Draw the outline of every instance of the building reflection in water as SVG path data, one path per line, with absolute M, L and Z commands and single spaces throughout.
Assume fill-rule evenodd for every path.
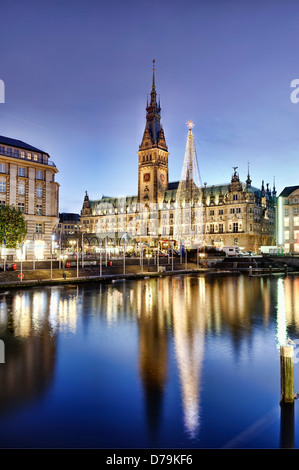
M 4 341 L 6 349 L 6 364 L 0 368 L 0 378 L 2 386 L 0 392 L 0 411 L 32 399 L 38 393 L 44 392 L 50 384 L 55 370 L 56 350 L 56 338 L 59 333 L 76 335 L 80 321 L 89 322 L 91 318 L 105 320 L 108 327 L 118 327 L 118 321 L 129 320 L 138 324 L 138 358 L 139 374 L 143 389 L 147 423 L 153 440 L 157 438 L 163 418 L 165 393 L 168 384 L 170 353 L 174 353 L 180 385 L 185 430 L 189 437 L 196 438 L 199 434 L 201 422 L 201 406 L 202 372 L 206 345 L 209 336 L 216 338 L 227 334 L 230 338 L 230 343 L 238 347 L 251 338 L 257 315 L 266 327 L 269 323 L 272 313 L 276 314 L 276 339 L 279 344 L 285 342 L 289 324 L 298 331 L 299 325 L 299 279 L 294 277 L 264 278 L 249 278 L 241 276 L 174 276 L 123 282 L 116 282 L 112 284 L 62 288 L 32 289 L 0 295 L 0 336 Z

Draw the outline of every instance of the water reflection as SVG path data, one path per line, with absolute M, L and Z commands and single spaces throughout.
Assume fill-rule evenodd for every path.
M 258 325 L 268 326 L 271 320 L 276 319 L 276 345 L 283 344 L 290 333 L 299 330 L 299 277 L 278 278 L 216 277 L 195 276 L 177 276 L 134 281 L 121 281 L 105 285 L 92 284 L 79 287 L 36 289 L 5 293 L 0 296 L 0 338 L 4 340 L 6 348 L 6 364 L 0 368 L 0 412 L 34 398 L 38 394 L 45 392 L 53 380 L 57 355 L 56 343 L 59 335 L 80 335 L 80 324 L 92 324 L 93 330 L 97 328 L 117 329 L 121 324 L 130 322 L 137 326 L 138 362 L 139 379 L 142 385 L 145 415 L 152 442 L 158 437 L 163 419 L 165 395 L 170 379 L 170 355 L 174 354 L 180 390 L 185 432 L 192 439 L 200 435 L 203 382 L 202 377 L 208 338 L 229 338 L 229 343 L 237 349 L 252 337 L 253 331 Z M 95 360 L 99 360 L 95 353 Z

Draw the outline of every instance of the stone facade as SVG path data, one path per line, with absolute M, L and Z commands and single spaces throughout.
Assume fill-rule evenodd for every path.
M 292 252 L 299 253 L 299 186 L 291 186 L 289 187 L 285 187 L 278 197 L 278 201 L 277 236 L 278 244 L 283 247 L 285 253 Z
M 245 183 L 241 182 L 235 166 L 231 181 L 223 185 L 205 186 L 197 190 L 196 200 L 179 203 L 177 197 L 179 182 L 169 182 L 168 173 L 168 150 L 160 120 L 161 108 L 156 99 L 154 70 L 153 75 L 150 103 L 146 105 L 146 125 L 138 155 L 138 195 L 124 198 L 116 198 L 104 196 L 98 200 L 90 200 L 86 191 L 81 214 L 81 231 L 97 240 L 110 239 L 119 244 L 125 238 L 152 245 L 168 246 L 173 243 L 176 248 L 183 242 L 185 246 L 195 246 L 199 244 L 212 245 L 220 247 L 237 245 L 247 251 L 258 252 L 261 245 L 275 245 L 276 225 L 276 194 L 275 187 L 271 191 L 268 184 L 264 188 L 264 181 L 260 189 L 252 186 L 249 172 Z M 178 212 L 185 213 L 184 217 L 178 217 Z M 180 223 L 180 231 L 176 230 Z M 179 232 L 180 236 L 175 235 Z
M 55 180 L 55 176 L 58 171 L 54 163 L 49 160 L 49 155 L 45 152 L 29 145 L 21 141 L 0 136 L 0 204 L 13 205 L 21 210 L 25 217 L 27 230 L 26 240 L 24 244 L 23 255 L 26 259 L 43 259 L 49 256 L 51 247 L 52 238 L 52 234 L 58 222 L 59 202 L 59 185 Z

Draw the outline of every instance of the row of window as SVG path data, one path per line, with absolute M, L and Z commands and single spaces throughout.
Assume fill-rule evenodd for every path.
M 21 177 L 27 177 L 28 173 L 28 168 L 26 167 L 20 167 L 19 165 L 18 170 L 18 176 Z M 36 176 L 35 174 L 36 179 L 43 180 L 44 178 L 44 172 L 41 170 L 36 170 Z M 0 173 L 2 173 L 6 174 L 7 172 L 7 165 L 4 163 L 0 163 Z
M 293 235 L 293 239 L 299 242 L 299 230 L 294 230 Z M 284 233 L 284 239 L 286 240 L 290 240 L 290 232 L 289 230 L 285 230 Z
M 46 163 L 47 165 L 48 159 L 47 155 L 42 155 L 38 153 L 35 153 L 27 151 L 9 147 L 6 147 L 2 145 L 0 147 L 0 153 L 1 155 L 10 156 L 17 158 L 21 158 L 38 162 Z
M 21 195 L 25 195 L 25 184 L 21 183 L 19 183 L 18 186 L 18 194 Z M 2 193 L 6 193 L 6 180 L 0 180 L 0 192 Z M 36 197 L 38 198 L 42 198 L 43 196 L 43 188 L 38 186 L 36 188 Z
M 285 216 L 288 216 L 289 214 L 289 209 L 287 208 L 285 208 L 284 213 Z M 299 214 L 299 208 L 294 208 L 293 211 L 294 214 Z
M 37 204 L 35 210 L 35 215 L 43 215 L 42 205 L 41 204 Z M 25 211 L 25 203 L 21 202 L 19 202 L 17 206 L 17 207 L 24 215 Z
M 284 225 L 285 227 L 289 227 L 290 223 L 290 221 L 289 217 L 285 217 L 284 220 Z M 299 226 L 299 218 L 298 216 L 293 218 L 293 225 L 295 226 Z

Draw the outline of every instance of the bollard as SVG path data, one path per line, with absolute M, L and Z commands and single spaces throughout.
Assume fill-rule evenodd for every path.
M 269 272 L 271 276 L 272 274 L 272 265 L 269 266 Z
M 249 276 L 252 276 L 252 266 L 249 266 Z
M 280 346 L 280 361 L 281 383 L 281 402 L 290 403 L 294 403 L 294 371 L 293 356 L 294 354 L 292 346 Z
M 286 264 L 284 264 L 284 273 L 287 277 L 288 271 L 288 265 Z

